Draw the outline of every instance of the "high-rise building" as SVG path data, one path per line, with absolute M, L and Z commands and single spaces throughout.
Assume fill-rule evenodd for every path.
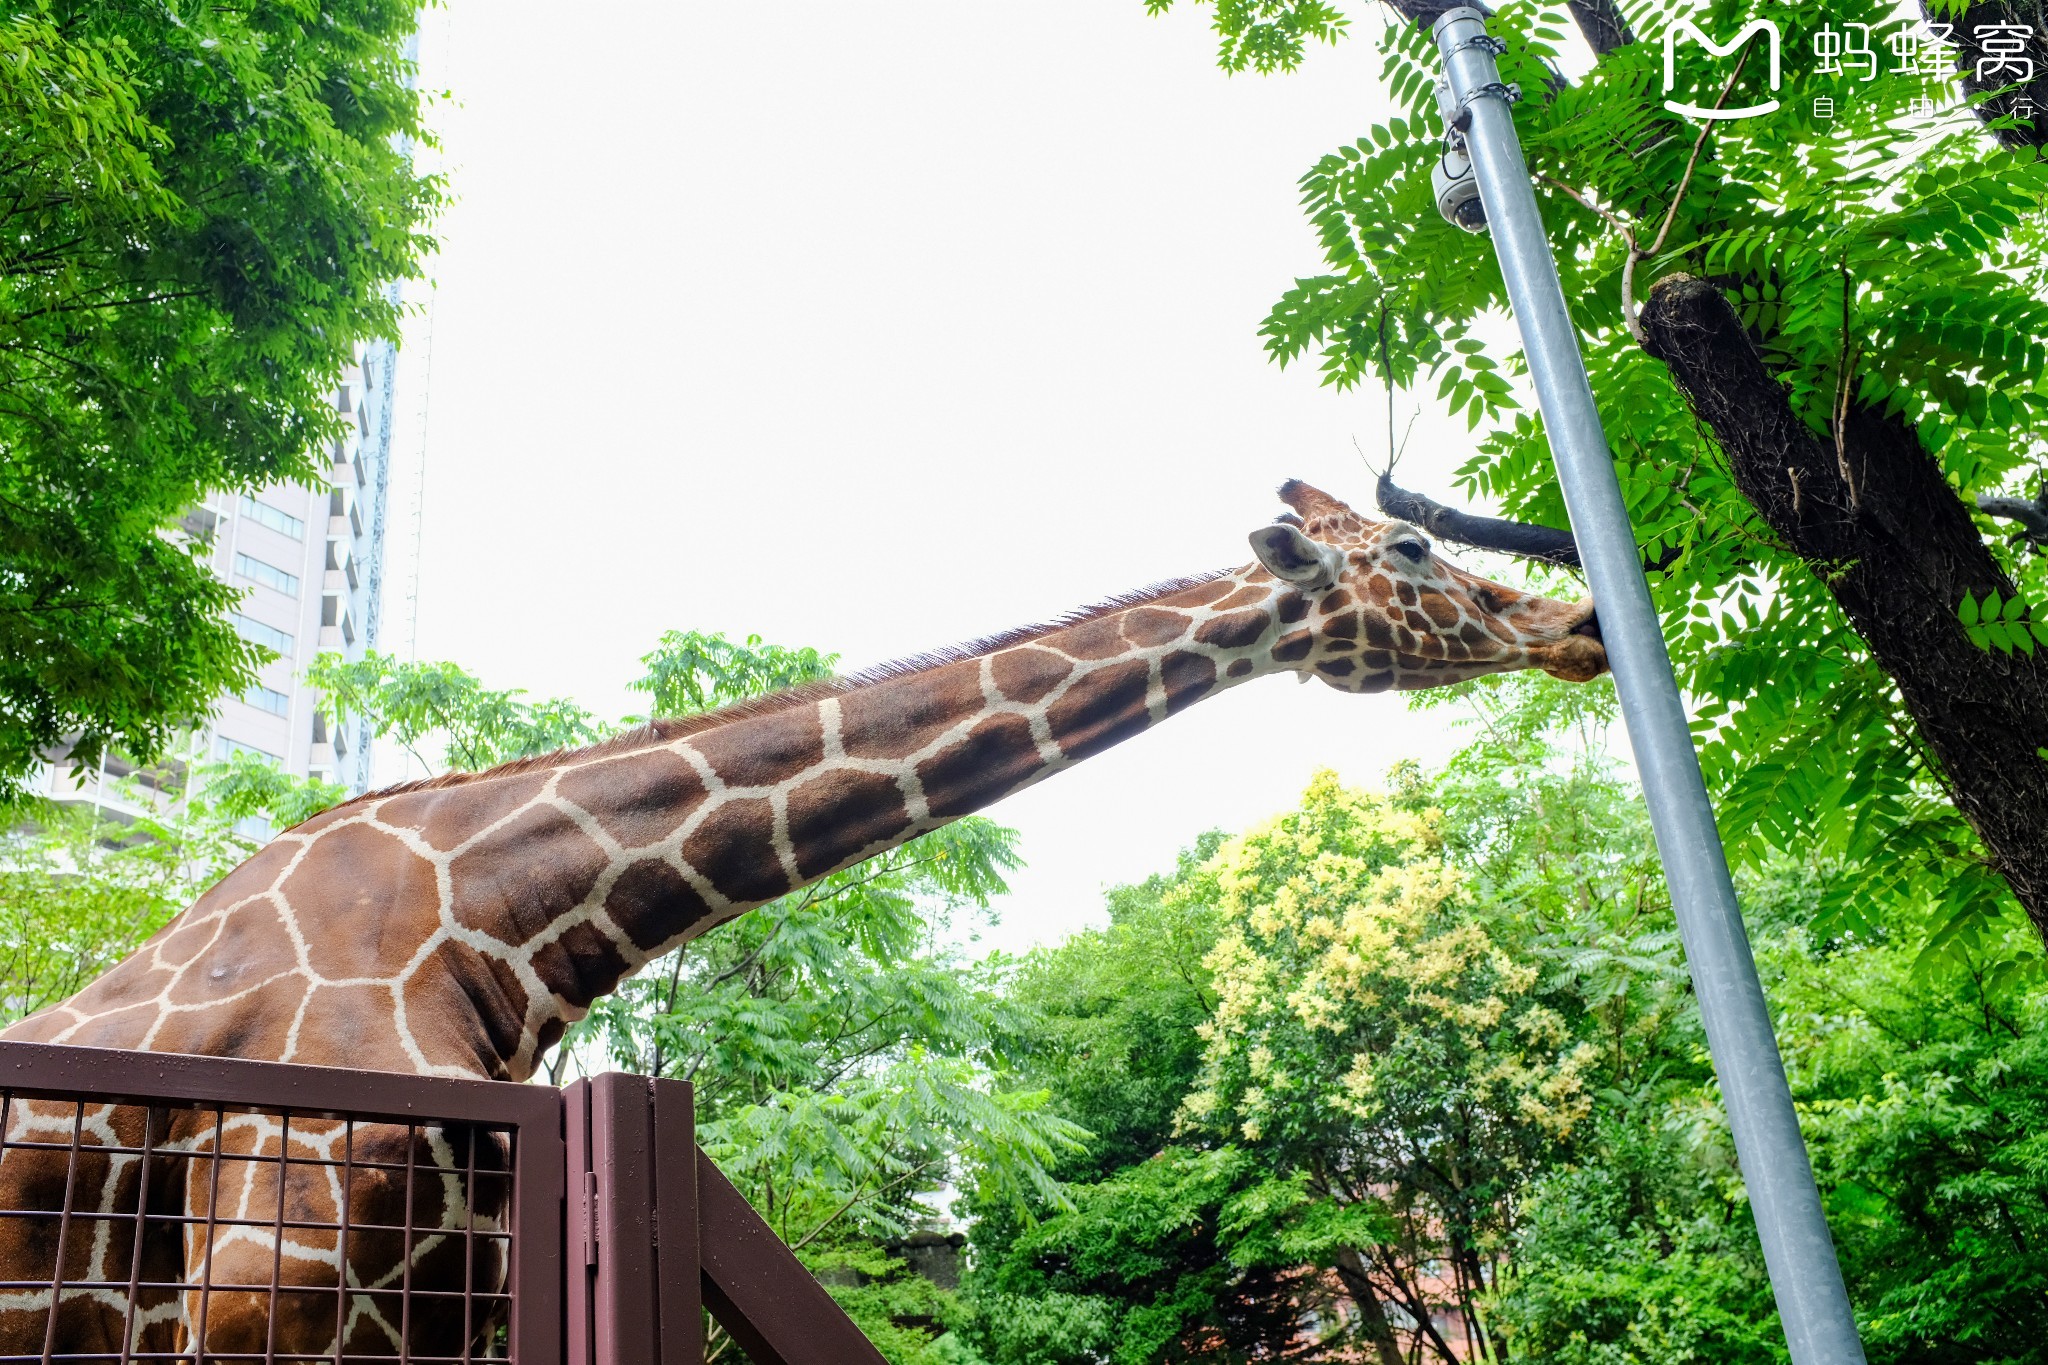
M 222 759 L 234 750 L 252 750 L 297 774 L 310 774 L 362 792 L 370 778 L 370 737 L 362 721 L 348 734 L 323 713 L 302 675 L 317 653 L 335 652 L 354 659 L 376 645 L 386 529 L 395 350 L 387 341 L 364 347 L 336 390 L 336 402 L 347 430 L 327 451 L 331 474 L 326 486 L 280 485 L 253 494 L 218 496 L 199 515 L 211 515 L 214 571 L 246 593 L 233 621 L 244 636 L 276 652 L 248 693 L 223 700 L 209 731 L 209 756 Z
M 295 774 L 317 776 L 361 793 L 371 780 L 371 739 L 367 723 L 357 718 L 346 732 L 322 711 L 303 674 L 318 653 L 332 651 L 354 659 L 377 643 L 386 535 L 396 349 L 389 341 L 364 345 L 343 375 L 333 399 L 345 422 L 345 434 L 322 454 L 328 477 L 322 485 L 280 484 L 248 494 L 217 494 L 185 515 L 183 530 L 209 542 L 213 571 L 245 592 L 231 619 L 243 636 L 275 652 L 247 693 L 221 699 L 194 746 L 199 755 L 219 759 L 237 751 L 256 753 Z M 135 799 L 114 782 L 132 771 L 121 755 L 110 755 L 103 772 L 75 779 L 61 757 L 47 766 L 34 785 L 44 794 L 65 803 L 91 804 L 116 817 L 133 812 Z

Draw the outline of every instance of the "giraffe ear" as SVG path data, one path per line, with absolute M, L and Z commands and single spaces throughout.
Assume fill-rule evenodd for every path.
M 1280 579 L 1309 591 L 1319 591 L 1334 585 L 1344 563 L 1343 551 L 1312 539 L 1294 526 L 1274 523 L 1256 530 L 1248 537 L 1259 563 Z

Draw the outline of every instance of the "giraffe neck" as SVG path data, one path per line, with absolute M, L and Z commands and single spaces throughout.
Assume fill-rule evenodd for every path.
M 1341 679 L 1355 667 L 1349 656 L 1311 662 L 1306 599 L 1262 570 L 1248 569 L 1154 592 L 1047 630 L 702 717 L 658 724 L 640 738 L 363 798 L 325 812 L 280 836 L 209 891 L 132 956 L 67 1000 L 5 1031 L 29 1040 L 524 1080 L 565 1028 L 635 969 L 717 924 L 970 813 L 1156 724 L 1205 696 L 1268 671 L 1309 667 Z M 1367 643 L 1347 636 L 1327 646 L 1338 653 Z
M 496 826 L 473 846 L 474 870 L 456 877 L 456 917 L 507 943 L 543 945 L 527 955 L 534 976 L 507 1002 L 524 1016 L 490 1031 L 511 1046 L 503 1071 L 523 1077 L 562 1029 L 634 970 L 726 920 L 975 811 L 1157 724 L 1205 696 L 1285 665 L 1275 644 L 1305 612 L 1301 596 L 1255 568 L 1138 599 L 1066 627 L 752 714 L 617 752 L 574 755 L 544 772 L 478 779 L 434 794 Z M 480 790 L 501 783 L 530 793 L 515 819 Z M 514 896 L 485 869 L 519 870 Z

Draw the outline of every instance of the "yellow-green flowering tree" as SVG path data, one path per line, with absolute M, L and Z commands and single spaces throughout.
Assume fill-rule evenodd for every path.
M 1519 1189 L 1589 1114 L 1599 1050 L 1574 1034 L 1514 923 L 1468 896 L 1444 852 L 1438 811 L 1341 785 L 1326 772 L 1313 782 L 1299 808 L 1223 846 L 1214 863 L 1222 930 L 1207 961 L 1218 1005 L 1201 1030 L 1207 1048 L 1202 1075 L 1181 1109 L 1183 1126 L 1234 1143 L 1257 1158 L 1269 1173 L 1224 1213 L 1242 1255 L 1334 1264 L 1384 1362 L 1399 1360 L 1396 1326 L 1415 1333 L 1435 1358 L 1470 1357 L 1440 1316 L 1454 1308 L 1482 1353 L 1489 1350 L 1474 1304 L 1500 1272 Z

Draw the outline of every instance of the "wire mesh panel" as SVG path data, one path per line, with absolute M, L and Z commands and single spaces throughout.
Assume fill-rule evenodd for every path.
M 0 1044 L 0 1365 L 81 1361 L 406 1362 L 449 1365 L 484 1359 L 560 1365 L 562 1159 L 559 1098 L 553 1091 L 515 1085 L 24 1044 Z

